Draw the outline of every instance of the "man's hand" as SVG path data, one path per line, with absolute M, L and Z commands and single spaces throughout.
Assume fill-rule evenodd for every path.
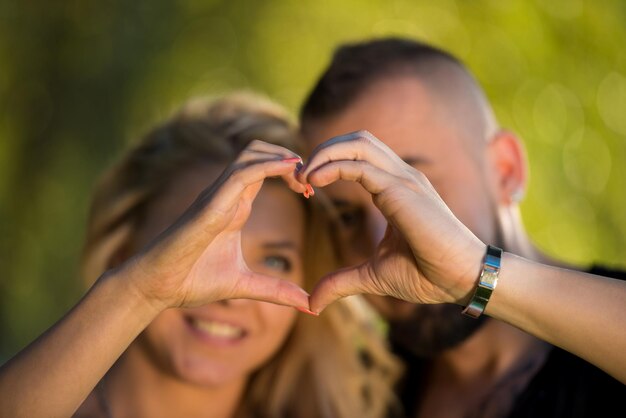
M 462 303 L 467 301 L 479 272 L 485 245 L 455 217 L 423 174 L 406 163 L 388 147 L 369 132 L 361 131 L 333 138 L 317 147 L 313 152 L 304 169 L 297 175 L 300 182 L 322 187 L 339 180 L 359 182 L 371 195 L 374 203 L 386 218 L 388 222 L 386 233 L 370 260 L 360 265 L 331 273 L 322 279 L 313 291 L 310 301 L 311 310 L 318 312 L 335 300 L 349 295 L 362 293 L 391 296 L 415 303 Z

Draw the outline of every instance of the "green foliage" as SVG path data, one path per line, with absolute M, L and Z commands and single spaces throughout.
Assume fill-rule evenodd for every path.
M 577 0 L 456 1 L 370 0 L 365 1 L 293 0 L 240 1 L 169 0 L 40 2 L 0 2 L 0 281 L 0 361 L 13 354 L 63 314 L 83 292 L 76 270 L 92 184 L 97 176 L 134 137 L 165 116 L 190 96 L 221 93 L 237 87 L 263 91 L 295 111 L 338 43 L 383 35 L 402 35 L 424 39 L 449 50 L 466 62 L 485 88 L 503 125 L 524 138 L 530 163 L 530 186 L 522 208 L 524 221 L 539 247 L 559 258 L 578 264 L 597 262 L 626 265 L 626 172 L 623 165 L 626 158 L 626 52 L 625 5 L 619 0 L 596 2 Z

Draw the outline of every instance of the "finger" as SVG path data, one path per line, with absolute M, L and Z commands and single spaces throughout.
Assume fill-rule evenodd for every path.
M 357 267 L 352 267 L 336 271 L 322 278 L 317 284 L 311 293 L 309 301 L 311 311 L 318 314 L 330 304 L 342 298 L 353 295 L 364 293 L 369 293 L 369 286 L 367 286 L 369 279 L 368 270 L 365 263 Z
M 261 140 L 255 140 L 249 143 L 245 151 L 251 151 L 262 152 L 279 156 L 283 159 L 290 158 L 302 158 L 298 154 L 282 146 L 265 142 Z
M 304 309 L 309 310 L 309 294 L 296 284 L 292 282 L 269 276 L 264 275 L 250 271 L 239 280 L 238 285 L 233 298 L 242 298 L 251 299 Z
M 215 190 L 219 189 L 222 185 L 235 171 L 251 165 L 269 161 L 274 161 L 285 160 L 289 163 L 293 161 L 294 167 L 297 162 L 295 159 L 300 157 L 288 157 L 286 158 L 279 154 L 255 150 L 246 148 L 238 155 L 236 159 L 225 168 L 215 182 L 212 184 L 207 193 L 212 194 Z
M 335 137 L 317 147 L 311 155 L 306 165 L 298 174 L 298 178 L 302 183 L 306 182 L 309 174 L 321 166 L 330 162 L 344 160 L 367 161 L 376 166 L 384 170 L 391 172 L 395 172 L 402 169 L 405 165 L 404 161 L 379 140 L 367 131 L 358 131 L 345 135 Z
M 305 193 L 312 191 L 308 188 L 312 187 L 304 184 L 297 180 L 296 175 L 295 169 L 281 176 L 281 177 L 290 189 L 297 193 L 304 194 L 308 197 Z M 296 165 L 299 163 L 295 163 Z
M 282 160 L 271 160 L 253 164 L 239 168 L 231 172 L 219 187 L 207 195 L 202 197 L 202 200 L 209 201 L 211 209 L 217 211 L 226 212 L 232 208 L 239 200 L 246 189 L 251 186 L 257 186 L 257 193 L 264 179 L 271 177 L 283 177 L 293 172 L 295 163 Z
M 229 167 L 237 168 L 243 165 L 248 165 L 251 163 L 264 161 L 271 160 L 293 160 L 294 163 L 303 162 L 300 156 L 294 154 L 288 155 L 283 154 L 285 153 L 269 152 L 252 149 L 245 149 Z
M 406 180 L 393 175 L 365 161 L 336 161 L 325 164 L 314 171 L 310 173 L 308 180 L 313 186 L 323 187 L 338 180 L 344 180 L 357 182 L 361 184 L 367 191 L 373 195 L 379 194 L 391 186 L 396 185 L 400 182 L 405 182 Z
M 226 170 L 224 175 L 220 179 L 224 182 L 229 175 L 234 171 L 243 167 L 267 161 L 280 160 L 294 165 L 294 170 L 291 171 L 281 176 L 290 189 L 297 193 L 304 193 L 307 189 L 306 185 L 298 181 L 295 176 L 297 166 L 302 164 L 302 160 L 300 157 L 293 153 L 287 155 L 274 152 L 261 151 L 253 149 L 249 149 L 242 153 L 238 159 Z

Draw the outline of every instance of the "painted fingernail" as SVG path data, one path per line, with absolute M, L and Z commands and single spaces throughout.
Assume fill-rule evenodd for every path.
M 301 161 L 296 164 L 295 172 L 298 173 L 304 168 L 304 164 Z
M 305 198 L 309 199 L 310 197 L 310 195 L 308 189 L 304 191 L 303 194 Z
M 306 186 L 307 191 L 309 195 L 310 196 L 314 196 L 315 194 L 314 190 L 311 185 L 307 183 Z
M 302 161 L 300 157 L 293 157 L 289 158 L 285 158 L 282 160 L 283 162 L 292 163 L 302 163 Z
M 301 312 L 314 316 L 319 316 L 319 314 L 312 311 L 306 308 L 300 307 L 296 307 L 294 308 Z

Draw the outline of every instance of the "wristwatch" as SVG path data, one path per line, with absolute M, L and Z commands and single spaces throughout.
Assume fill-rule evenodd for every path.
M 482 269 L 476 289 L 468 305 L 462 311 L 462 313 L 473 318 L 478 318 L 484 311 L 493 291 L 496 287 L 501 264 L 502 254 L 503 250 L 494 246 L 488 245 Z

